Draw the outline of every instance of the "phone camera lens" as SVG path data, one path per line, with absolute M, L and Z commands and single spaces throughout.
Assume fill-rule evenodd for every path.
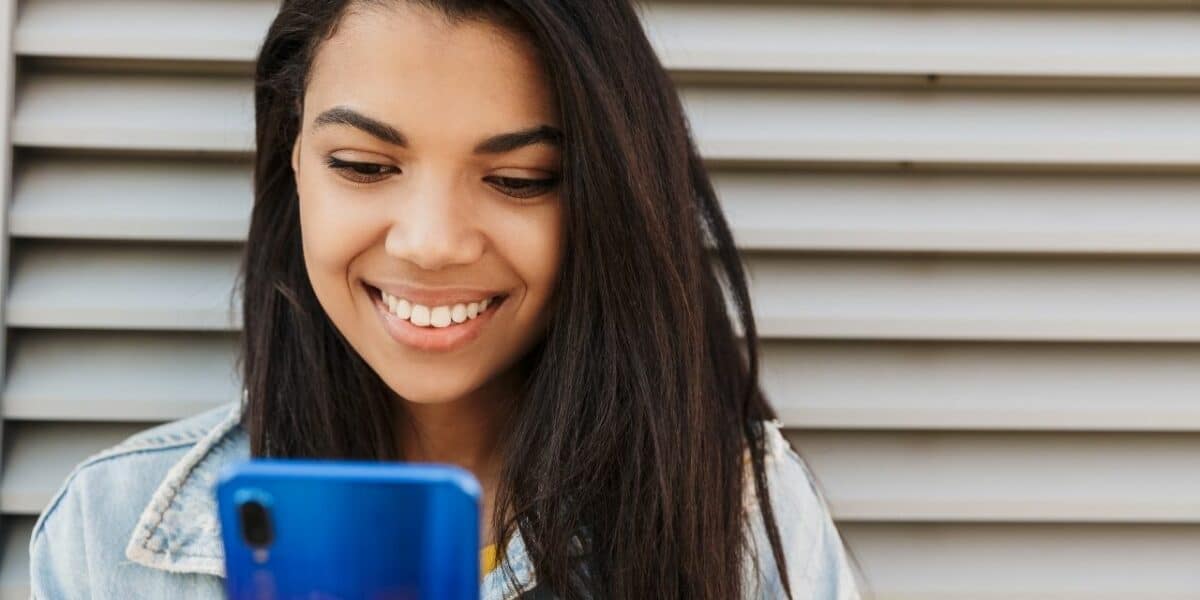
M 266 547 L 273 541 L 273 533 L 269 513 L 266 507 L 258 501 L 251 500 L 243 503 L 239 506 L 242 536 L 251 547 Z

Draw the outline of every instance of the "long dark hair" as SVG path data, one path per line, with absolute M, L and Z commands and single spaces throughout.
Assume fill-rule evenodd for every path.
M 743 269 L 728 226 L 690 132 L 677 94 L 627 0 L 392 0 L 416 2 L 438 10 L 452 21 L 479 18 L 517 29 L 538 47 L 558 102 L 564 134 L 562 151 L 565 251 L 548 334 L 525 358 L 528 373 L 507 440 L 493 523 L 501 540 L 519 528 L 541 583 L 563 597 L 730 599 L 743 594 L 743 560 L 755 558 L 746 542 L 744 455 L 749 462 L 776 564 L 788 588 L 784 558 L 766 486 L 762 421 L 775 417 L 758 384 L 758 341 Z M 254 456 L 397 460 L 396 396 L 348 344 L 319 306 L 305 271 L 290 151 L 300 129 L 301 104 L 312 58 L 351 5 L 382 0 L 285 0 L 262 45 L 256 68 L 256 125 L 255 200 L 241 275 L 244 330 L 240 359 L 248 397 L 245 420 Z M 741 341 L 729 316 L 732 309 L 741 328 Z

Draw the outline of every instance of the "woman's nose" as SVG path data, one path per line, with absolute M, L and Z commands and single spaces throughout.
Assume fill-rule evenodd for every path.
M 385 243 L 385 250 L 392 256 L 412 263 L 426 270 L 435 270 L 455 265 L 471 264 L 479 259 L 484 249 L 484 235 L 480 229 L 479 216 L 472 210 L 463 193 L 450 183 L 428 182 L 411 189 L 394 203 L 390 214 L 391 222 Z

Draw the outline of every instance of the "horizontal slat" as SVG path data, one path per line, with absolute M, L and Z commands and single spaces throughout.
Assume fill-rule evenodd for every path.
M 748 256 L 756 312 L 764 337 L 910 339 L 1200 341 L 1200 316 L 1191 308 L 1200 304 L 1200 287 L 1195 260 L 911 257 L 759 255 Z M 9 325 L 20 327 L 54 327 L 96 329 L 228 329 L 240 326 L 240 310 L 231 292 L 240 252 L 234 247 L 190 246 L 148 247 L 25 241 L 16 247 L 8 309 Z
M 870 582 L 869 590 L 877 600 L 960 600 L 966 598 L 985 600 L 1065 600 L 1137 598 L 1172 599 L 1195 598 L 1200 583 L 1200 527 L 1177 525 L 1144 526 L 1122 525 L 1020 525 L 845 524 L 842 532 Z
M 711 160 L 762 162 L 790 161 L 846 163 L 877 162 L 915 162 L 959 164 L 1112 165 L 1151 167 L 1200 165 L 1200 94 L 943 91 L 800 89 L 746 89 L 694 86 L 681 90 L 703 154 Z M 250 85 L 239 78 L 38 73 L 30 75 L 18 93 L 13 135 L 17 145 L 77 148 L 249 152 L 253 145 Z
M 244 240 L 252 201 L 251 171 L 245 162 L 36 156 L 19 160 L 14 175 L 13 203 L 9 213 L 10 233 L 16 236 L 37 237 L 218 241 Z
M 845 89 L 747 89 L 697 86 L 681 90 L 702 154 L 713 160 L 785 161 L 871 163 L 912 162 L 942 164 L 1010 165 L 1200 166 L 1200 94 L 1060 92 L 859 90 Z
M 1195 260 L 1095 259 L 906 256 L 795 256 L 771 254 L 752 256 L 748 262 L 757 314 L 764 332 L 773 337 L 902 339 L 1120 341 L 1200 341 L 1200 267 Z
M 35 518 L 31 516 L 27 517 L 17 517 L 9 516 L 2 519 L 3 549 L 0 553 L 0 600 L 30 600 L 29 580 L 29 542 Z
M 240 317 L 232 290 L 240 253 L 236 247 L 212 246 L 118 246 L 98 244 L 71 243 L 55 244 L 39 241 L 20 244 L 14 250 L 11 288 L 6 308 L 9 326 L 27 327 L 226 330 L 239 325 Z
M 1200 523 L 1200 478 L 1180 475 L 1200 471 L 1200 439 L 1188 434 L 932 432 L 847 432 L 791 431 L 789 438 L 811 466 L 829 498 L 835 518 L 844 521 L 928 521 L 1183 522 Z
M 1200 183 L 1194 176 L 1086 176 L 914 173 L 852 173 L 793 171 L 753 171 L 714 169 L 714 179 L 739 245 L 744 249 L 997 252 L 1200 253 L 1200 203 L 1193 192 Z M 18 161 L 9 229 L 14 235 L 28 237 L 212 241 L 244 240 L 252 195 L 250 167 L 246 162 L 34 156 Z
M 1092 598 L 1192 598 L 1200 585 L 1200 571 L 1192 567 L 1200 561 L 1200 527 L 1171 525 L 1067 525 L 881 524 L 848 523 L 841 526 L 842 533 L 869 582 L 861 589 L 879 600 L 957 600 L 963 598 L 1053 600 Z M 0 570 L 0 599 L 28 599 L 28 564 L 27 547 L 33 518 L 8 519 L 7 548 L 18 548 L 3 555 L 4 565 Z
M 1200 253 L 1200 205 L 1193 192 L 1199 183 L 1191 176 L 1059 176 L 907 173 L 758 172 L 714 170 L 714 178 L 739 245 L 745 249 L 1002 252 Z M 11 232 L 16 236 L 163 240 L 238 241 L 245 237 L 252 193 L 249 167 L 241 162 L 205 162 L 173 160 L 39 157 L 19 161 L 10 218 Z
M 279 3 L 271 0 L 206 0 L 202 2 L 181 2 L 154 0 L 91 0 L 82 3 L 69 0 L 29 0 L 22 3 L 14 36 L 14 51 L 20 55 L 239 61 L 252 61 Z
M 739 245 L 748 249 L 992 252 L 1194 253 L 1200 251 L 1200 180 L 1193 176 L 1073 176 L 1022 174 L 872 173 L 716 170 L 713 178 Z
M 253 149 L 253 118 L 252 83 L 248 78 L 84 73 L 30 73 L 18 85 L 12 135 L 14 144 L 24 146 L 142 150 L 249 152 Z
M 909 525 L 849 523 L 840 528 L 869 582 L 864 589 L 880 600 L 956 600 L 961 598 L 1055 600 L 1090 598 L 1192 598 L 1200 583 L 1200 575 L 1192 566 L 1200 560 L 1200 528 L 1193 526 L 1069 525 Z M 27 544 L 33 522 L 32 517 L 6 521 L 18 525 L 8 529 L 7 548 L 18 548 L 5 554 L 0 577 L 2 598 L 28 599 Z
M 796 4 L 735 4 L 672 2 L 644 2 L 643 21 L 667 68 L 683 71 L 905 74 L 1126 77 L 1200 77 L 1200 17 L 1191 11 L 1059 11 L 1015 8 L 985 10 L 945 7 L 937 11 L 915 10 L 907 6 L 831 6 Z M 33 0 L 23 3 L 14 38 L 16 52 L 22 55 L 252 62 L 278 3 L 267 0 L 214 0 L 184 3 L 155 0 L 93 0 L 84 4 L 67 0 Z
M 0 472 L 0 509 L 5 513 L 36 515 L 44 509 L 73 467 L 92 454 L 120 442 L 126 437 L 149 426 L 144 424 L 106 423 L 73 423 L 11 422 L 6 424 L 6 452 L 3 458 L 3 468 Z
M 674 68 L 704 71 L 972 75 L 1060 77 L 1200 77 L 1200 15 L 1193 11 L 1074 11 L 1016 8 L 983 10 L 946 6 L 933 10 L 916 10 L 909 6 L 856 6 L 797 3 L 777 4 L 658 2 L 646 4 L 648 29 L 665 62 Z
M 234 371 L 235 340 L 227 334 L 195 333 L 117 333 L 76 331 L 28 330 L 15 333 L 10 344 L 10 364 L 2 401 L 5 417 L 12 419 L 128 421 L 162 421 L 185 417 L 238 397 L 240 387 L 238 375 Z
M 1190 344 L 1082 344 L 835 341 L 769 341 L 763 348 L 763 381 L 766 392 L 786 424 L 793 427 L 847 429 L 983 429 L 1200 431 L 1200 368 L 1200 347 Z

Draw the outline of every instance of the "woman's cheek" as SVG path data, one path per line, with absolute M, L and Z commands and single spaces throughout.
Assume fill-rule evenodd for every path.
M 342 311 L 349 309 L 353 301 L 350 288 L 350 266 L 354 257 L 364 251 L 364 240 L 368 239 L 369 232 L 363 230 L 362 224 L 369 221 L 370 217 L 349 206 L 344 195 L 328 186 L 306 182 L 300 192 L 300 217 L 304 258 L 310 280 L 320 302 L 336 323 Z
M 547 303 L 554 291 L 562 261 L 562 213 L 560 200 L 552 197 L 537 205 L 517 208 L 517 213 L 510 221 L 502 240 L 497 240 L 497 246 L 505 246 L 501 251 L 526 286 L 526 296 L 523 300 L 521 309 L 523 322 L 532 326 L 544 324 L 549 315 Z

